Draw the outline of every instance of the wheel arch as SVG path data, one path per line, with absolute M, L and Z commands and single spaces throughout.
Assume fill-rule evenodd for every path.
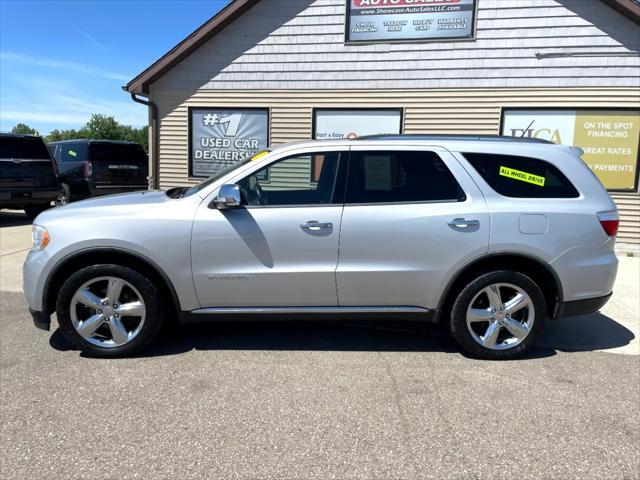
M 495 252 L 478 258 L 467 264 L 448 282 L 440 298 L 434 320 L 439 323 L 443 317 L 443 313 L 450 310 L 457 295 L 468 282 L 482 274 L 498 270 L 510 270 L 522 273 L 530 277 L 541 289 L 545 299 L 547 313 L 550 318 L 556 319 L 563 301 L 563 291 L 560 279 L 556 272 L 544 261 L 534 256 L 522 253 L 504 252 Z
M 43 295 L 43 306 L 47 314 L 53 313 L 58 295 L 64 281 L 74 272 L 87 266 L 99 264 L 113 264 L 133 268 L 148 277 L 160 291 L 162 298 L 167 300 L 171 308 L 177 313 L 180 309 L 180 302 L 174 287 L 167 274 L 154 262 L 148 258 L 136 252 L 120 248 L 110 247 L 99 247 L 86 249 L 70 254 L 58 262 L 48 276 L 44 286 Z

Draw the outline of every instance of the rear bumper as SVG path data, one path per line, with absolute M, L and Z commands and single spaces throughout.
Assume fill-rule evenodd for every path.
M 4 188 L 0 189 L 0 208 L 19 208 L 26 205 L 39 205 L 50 202 L 56 199 L 59 193 L 59 187 L 35 188 L 32 189 L 28 188 Z
M 39 329 L 47 331 L 51 330 L 50 329 L 50 322 L 51 324 L 50 315 L 43 312 L 37 311 L 30 308 L 29 311 L 32 317 L 34 325 Z
M 604 296 L 579 300 L 566 302 L 562 303 L 559 309 L 557 318 L 559 318 L 590 314 L 596 312 L 606 304 L 610 298 L 613 292 L 611 292 Z

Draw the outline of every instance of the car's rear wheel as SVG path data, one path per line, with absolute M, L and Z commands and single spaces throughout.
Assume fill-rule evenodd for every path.
M 59 294 L 56 309 L 61 330 L 65 337 L 71 344 L 92 355 L 108 357 L 134 355 L 150 342 L 163 324 L 164 316 L 161 300 L 156 286 L 142 274 L 123 266 L 106 264 L 86 267 L 73 274 L 64 284 Z
M 66 184 L 61 184 L 61 189 L 56 198 L 55 202 L 56 206 L 63 206 L 71 202 L 71 198 L 70 187 Z
M 487 359 L 509 359 L 521 356 L 530 348 L 543 328 L 546 316 L 546 312 L 544 296 L 536 283 L 524 274 L 511 271 L 497 271 L 480 276 L 468 284 L 458 295 L 453 305 L 450 322 L 450 329 L 453 336 L 463 349 L 475 356 Z

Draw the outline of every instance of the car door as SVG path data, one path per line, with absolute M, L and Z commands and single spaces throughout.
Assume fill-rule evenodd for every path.
M 336 275 L 340 306 L 407 306 L 433 309 L 437 307 L 439 297 L 450 277 L 468 261 L 488 251 L 489 237 L 489 213 L 483 196 L 469 175 L 449 152 L 442 148 L 366 146 L 352 146 L 340 241 L 340 257 Z
M 192 236 L 192 266 L 194 282 L 201 307 L 256 307 L 337 306 L 335 275 L 338 257 L 339 229 L 343 206 L 342 201 L 346 163 L 346 156 L 338 149 L 327 148 L 322 151 L 305 151 L 280 158 L 266 166 L 233 181 L 240 186 L 243 200 L 241 207 L 221 210 L 210 207 L 210 197 L 197 209 Z

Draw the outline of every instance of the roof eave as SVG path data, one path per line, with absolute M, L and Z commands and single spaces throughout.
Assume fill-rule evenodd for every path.
M 606 4 L 617 11 L 637 24 L 640 24 L 640 6 L 634 2 L 630 0 L 601 0 Z

